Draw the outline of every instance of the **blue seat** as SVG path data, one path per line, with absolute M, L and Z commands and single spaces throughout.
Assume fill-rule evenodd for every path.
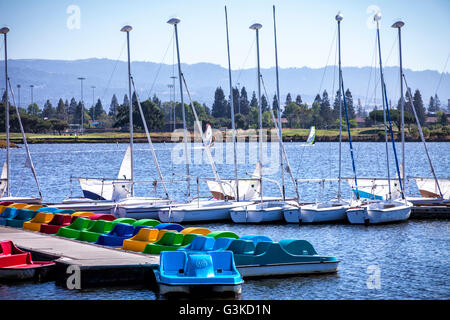
M 224 237 L 226 238 L 220 238 L 216 239 L 212 250 L 214 251 L 223 250 L 227 250 L 227 249 L 232 241 L 237 240 L 233 238 L 228 238 Z
M 194 253 L 190 253 L 186 251 L 162 251 L 160 259 L 160 268 L 154 271 L 159 285 L 168 285 L 165 290 L 171 290 L 172 286 L 212 285 L 231 286 L 231 290 L 235 290 L 235 286 L 243 283 L 242 279 L 234 264 L 233 253 L 229 251 Z
M 118 223 L 120 224 L 116 224 L 110 232 L 106 234 L 101 234 L 98 239 L 95 243 L 96 244 L 114 247 L 122 247 L 124 240 L 130 238 L 134 235 L 135 229 L 132 225 L 126 224 L 122 224 Z
M 62 210 L 55 207 L 43 207 L 38 209 L 35 211 L 39 212 L 56 213 L 56 211 L 60 210 Z
M 195 237 L 189 245 L 183 248 L 178 249 L 178 250 L 183 251 L 199 251 L 201 252 L 214 250 L 213 249 L 215 241 L 214 238 L 202 236 L 200 235 L 196 237 Z
M 178 232 L 179 232 L 185 228 L 181 225 L 176 223 L 162 223 L 155 226 L 153 227 L 159 230 L 174 230 Z
M 134 229 L 133 236 L 138 234 L 138 233 L 142 228 L 155 229 L 155 227 L 143 225 L 137 225 L 139 226 L 134 226 Z
M 5 227 L 7 219 L 9 219 L 14 218 L 17 214 L 19 209 L 10 207 L 6 207 L 2 213 L 0 215 L 0 225 L 4 225 Z
M 72 214 L 76 212 L 75 210 L 67 209 L 58 209 L 56 210 L 52 213 L 67 214 Z
M 254 243 L 256 247 L 257 243 L 262 241 L 265 242 L 273 242 L 273 241 L 270 237 L 263 235 L 245 235 L 241 237 L 238 239 L 243 240 L 250 240 L 254 242 Z

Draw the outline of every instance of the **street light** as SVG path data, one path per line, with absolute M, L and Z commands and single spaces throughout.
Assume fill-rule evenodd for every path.
M 33 104 L 33 91 L 34 85 L 30 85 L 31 93 L 31 104 Z
M 92 96 L 93 102 L 92 107 L 93 112 L 92 116 L 93 114 L 93 119 L 91 120 L 95 120 L 95 104 L 94 91 L 96 87 L 95 86 L 91 86 L 92 90 Z
M 84 111 L 83 94 L 83 80 L 87 79 L 83 77 L 79 77 L 76 79 L 80 80 L 81 84 L 81 135 L 83 135 L 84 129 Z
M 18 91 L 18 106 L 20 109 L 20 91 L 21 85 L 19 84 L 17 85 Z

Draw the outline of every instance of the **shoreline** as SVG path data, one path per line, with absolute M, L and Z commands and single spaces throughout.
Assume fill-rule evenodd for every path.
M 28 144 L 60 144 L 83 143 L 129 143 L 129 137 L 90 137 L 86 135 L 82 137 L 68 136 L 55 136 L 51 137 L 38 137 L 28 136 L 27 139 Z M 158 134 L 152 133 L 151 139 L 153 143 L 175 143 L 182 142 L 182 137 L 178 137 L 174 139 L 167 133 Z M 385 142 L 384 135 L 371 134 L 369 135 L 356 135 L 352 136 L 352 142 Z M 283 142 L 305 142 L 308 136 L 306 135 L 283 135 Z M 339 135 L 325 135 L 321 136 L 317 135 L 315 141 L 318 142 L 339 142 Z M 450 142 L 450 136 L 433 136 L 425 138 L 427 142 Z M 242 136 L 237 135 L 238 142 L 258 142 L 258 137 L 256 136 L 249 137 L 248 135 Z M 19 147 L 18 144 L 23 144 L 23 138 L 10 138 L 11 146 L 14 148 Z M 147 137 L 134 136 L 133 142 L 138 143 L 147 143 Z M 421 142 L 420 137 L 405 136 L 405 142 Z M 6 144 L 5 140 L 0 140 L 0 148 L 6 148 Z M 348 142 L 348 136 L 343 134 L 342 139 L 343 142 Z M 269 134 L 264 141 L 271 142 L 271 137 Z M 221 142 L 226 142 L 230 140 L 224 137 Z M 193 142 L 201 142 L 197 137 Z M 400 137 L 396 137 L 396 142 L 400 142 Z

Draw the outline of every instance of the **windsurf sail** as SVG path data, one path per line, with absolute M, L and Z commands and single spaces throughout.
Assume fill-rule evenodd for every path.
M 306 144 L 310 145 L 314 145 L 315 143 L 315 137 L 316 133 L 315 126 L 311 126 L 309 134 L 307 139 Z

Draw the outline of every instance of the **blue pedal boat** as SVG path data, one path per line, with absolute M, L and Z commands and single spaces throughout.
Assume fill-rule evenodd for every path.
M 165 251 L 161 252 L 159 269 L 154 270 L 157 283 L 158 283 L 159 294 L 164 295 L 176 293 L 180 293 L 189 294 L 195 292 L 230 293 L 237 295 L 241 294 L 243 281 L 234 263 L 233 255 L 232 251 L 205 252 L 192 252 L 181 250 L 175 251 Z
M 109 233 L 105 234 L 101 234 L 95 243 L 96 244 L 113 247 L 123 247 L 123 241 L 130 238 L 135 235 L 135 227 L 131 225 L 122 223 L 117 223 Z
M 296 239 L 284 239 L 278 242 L 266 241 L 260 241 L 255 244 L 252 240 L 247 240 L 235 239 L 226 249 L 233 252 L 235 264 L 243 278 L 253 277 L 282 276 L 304 274 L 329 273 L 337 272 L 339 260 L 333 256 L 325 256 L 319 255 L 308 241 Z

